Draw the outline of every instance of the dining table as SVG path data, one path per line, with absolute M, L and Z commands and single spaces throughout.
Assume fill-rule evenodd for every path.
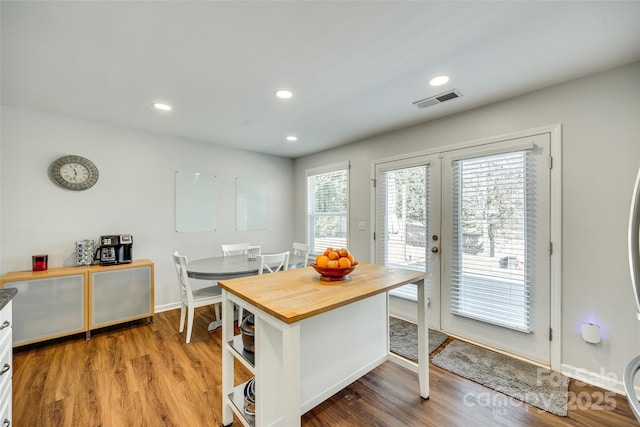
M 246 255 L 233 255 L 229 256 L 221 256 L 199 259 L 188 262 L 187 269 L 188 276 L 193 279 L 212 280 L 228 279 L 232 278 L 249 276 L 258 274 L 260 263 L 259 258 L 251 259 Z M 305 265 L 305 258 L 301 256 L 290 254 L 288 266 L 289 269 L 301 267 Z
M 257 275 L 260 267 L 260 258 L 250 258 L 245 254 L 240 255 L 220 256 L 192 260 L 187 263 L 187 276 L 193 279 L 208 280 L 217 280 L 228 279 Z M 297 255 L 290 254 L 289 258 L 288 269 L 303 267 L 306 261 L 305 257 Z M 222 319 L 217 319 L 209 324 L 208 331 L 211 332 L 222 326 Z

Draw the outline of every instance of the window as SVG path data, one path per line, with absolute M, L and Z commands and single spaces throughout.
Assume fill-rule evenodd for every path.
M 535 178 L 529 165 L 529 150 L 524 150 L 458 160 L 453 162 L 454 182 L 454 213 L 452 297 L 452 313 L 526 332 L 530 332 L 530 294 L 531 272 L 534 266 L 534 253 L 531 236 L 535 222 L 534 190 Z
M 427 255 L 429 202 L 429 165 L 427 159 L 420 159 L 382 163 L 376 166 L 376 261 L 385 265 L 429 272 L 429 259 Z M 391 290 L 389 294 L 417 302 L 417 286 L 410 284 Z
M 306 171 L 307 187 L 307 240 L 309 244 L 311 253 L 317 254 L 323 252 L 325 248 L 330 247 L 339 248 L 348 246 L 348 216 L 349 194 L 349 162 L 342 162 L 331 165 Z

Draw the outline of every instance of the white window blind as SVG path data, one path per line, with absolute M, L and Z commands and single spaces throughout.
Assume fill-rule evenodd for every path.
M 428 229 L 429 198 L 427 194 L 429 186 L 428 165 L 423 164 L 415 166 L 405 166 L 395 165 L 380 168 L 376 175 L 376 211 L 377 223 L 376 236 L 377 260 L 385 265 L 413 269 L 420 271 L 427 271 L 429 259 L 426 252 Z M 417 302 L 417 286 L 411 284 L 391 290 L 389 294 Z M 428 283 L 428 296 L 430 287 Z
M 534 205 L 535 179 L 528 149 L 453 161 L 454 181 L 452 299 L 452 313 L 522 331 L 530 332 L 530 293 L 531 273 L 534 267 L 532 234 L 535 226 L 535 209 Z
M 307 170 L 307 240 L 310 246 L 311 253 L 316 254 L 323 252 L 327 247 L 339 248 L 348 247 L 348 217 L 349 195 L 349 162 L 343 162 L 325 167 Z

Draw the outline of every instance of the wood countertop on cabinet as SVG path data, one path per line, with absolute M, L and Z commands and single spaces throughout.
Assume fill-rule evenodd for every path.
M 346 280 L 325 282 L 320 280 L 320 275 L 311 267 L 293 269 L 276 273 L 257 275 L 218 281 L 220 287 L 284 322 L 290 324 L 404 285 L 413 283 L 426 277 L 429 273 L 412 270 L 361 262 Z
M 0 284 L 8 282 L 59 277 L 80 274 L 84 274 L 88 271 L 95 272 L 149 266 L 153 265 L 153 261 L 146 259 L 133 260 L 131 263 L 103 266 L 97 264 L 89 266 L 76 266 L 56 267 L 41 271 L 33 271 L 29 270 L 8 272 L 4 276 L 0 277 Z

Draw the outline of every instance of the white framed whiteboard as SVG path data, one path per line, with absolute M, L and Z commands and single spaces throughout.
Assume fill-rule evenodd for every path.
M 175 172 L 175 228 L 176 232 L 191 232 L 216 231 L 217 223 L 217 181 L 216 176 L 195 172 Z
M 261 180 L 236 177 L 236 231 L 259 230 L 267 230 L 267 184 L 266 180 Z

